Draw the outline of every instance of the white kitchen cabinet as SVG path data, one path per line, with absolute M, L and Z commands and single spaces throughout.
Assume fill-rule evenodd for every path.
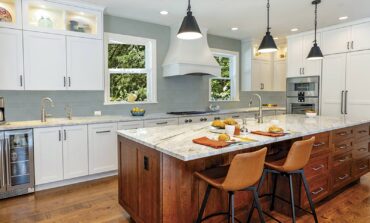
M 286 61 L 284 60 L 280 60 L 282 61 L 275 61 L 274 63 L 273 82 L 273 90 L 276 91 L 286 91 L 286 72 L 287 74 L 286 65 Z
M 143 121 L 129 121 L 127 122 L 119 122 L 118 125 L 118 130 L 133 129 L 143 128 L 144 126 L 144 125 Z
M 67 37 L 67 76 L 68 82 L 67 86 L 69 90 L 103 90 L 103 50 L 103 41 L 95 39 L 90 39 L 75 37 Z
M 63 127 L 63 161 L 64 179 L 70 179 L 74 178 L 88 175 L 88 134 L 86 125 L 81 125 L 77 126 L 71 126 Z
M 54 182 L 58 181 L 63 180 L 63 150 L 62 131 L 60 127 L 56 127 L 54 128 L 42 128 L 34 129 L 34 151 L 35 173 L 35 181 L 36 185 Z
M 96 124 L 88 126 L 89 146 L 89 174 L 94 174 L 117 170 L 118 165 L 117 148 L 117 123 L 109 123 L 105 124 Z
M 145 120 L 144 123 L 144 127 L 154 127 L 163 126 L 174 125 L 178 125 L 179 123 L 179 119 L 177 118 L 169 118 L 167 119 L 163 119 L 149 120 Z
M 272 81 L 273 77 L 272 68 L 272 64 L 270 61 L 260 60 L 253 60 L 252 63 L 252 91 L 271 91 L 272 89 Z
M 350 50 L 351 28 L 350 26 L 346 26 L 348 27 L 339 28 L 331 30 L 325 31 L 323 32 L 322 37 L 323 43 L 322 48 L 321 48 L 324 55 L 328 55 L 333 54 L 347 52 Z
M 24 31 L 24 54 L 25 84 L 26 90 L 66 90 L 66 43 L 65 36 Z
M 24 82 L 23 59 L 23 48 L 22 31 L 13 29 L 0 28 L 0 47 L 1 51 L 0 68 L 0 90 L 24 90 Z
M 370 49 L 370 22 L 367 22 L 355 25 L 352 26 L 351 41 L 352 39 L 351 46 L 351 50 L 355 51 L 362 50 L 366 50 Z
M 343 114 L 343 95 L 346 88 L 346 66 L 347 54 L 335 54 L 326 56 L 323 62 L 322 88 L 322 92 L 321 99 L 322 103 L 321 106 L 321 114 L 325 116 L 335 116 Z

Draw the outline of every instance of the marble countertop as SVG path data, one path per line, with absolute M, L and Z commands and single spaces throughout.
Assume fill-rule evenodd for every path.
M 74 117 L 70 120 L 66 118 L 49 118 L 44 123 L 39 120 L 26 121 L 8 122 L 4 124 L 0 125 L 0 131 L 20 129 L 33 128 L 53 127 L 62 126 L 81 125 L 90 124 L 109 123 L 120 122 L 139 121 L 160 119 L 173 118 L 187 117 L 191 116 L 214 115 L 234 113 L 251 112 L 257 112 L 259 108 L 253 107 L 251 108 L 242 108 L 234 109 L 222 110 L 218 112 L 212 112 L 204 114 L 194 115 L 171 115 L 164 113 L 154 113 L 146 115 L 143 117 L 134 117 L 130 115 L 114 116 L 94 116 L 78 117 Z M 287 109 L 284 107 L 275 107 L 267 108 L 263 108 L 264 111 L 276 111 L 284 111 Z
M 360 120 L 350 119 L 343 117 L 326 117 L 320 116 L 313 118 L 308 118 L 303 115 L 279 115 L 279 116 L 264 117 L 264 124 L 259 124 L 253 121 L 247 123 L 247 128 L 251 131 L 256 130 L 267 131 L 273 118 L 279 120 L 279 126 L 289 133 L 285 136 L 276 138 L 262 136 L 251 134 L 248 135 L 249 138 L 256 140 L 256 142 L 233 144 L 225 148 L 219 149 L 214 149 L 210 147 L 199 145 L 192 142 L 192 140 L 198 138 L 206 136 L 212 139 L 217 139 L 218 135 L 209 131 L 210 123 L 197 123 L 184 125 L 148 128 L 132 130 L 127 130 L 117 131 L 119 135 L 179 159 L 183 161 L 188 161 L 212 156 L 254 147 L 261 146 L 268 144 L 300 137 L 318 133 L 348 127 L 366 123 L 370 123 L 370 120 Z

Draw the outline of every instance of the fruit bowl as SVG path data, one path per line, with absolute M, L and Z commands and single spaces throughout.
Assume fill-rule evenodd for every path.
M 134 116 L 144 116 L 145 115 L 145 111 L 131 111 L 131 115 Z

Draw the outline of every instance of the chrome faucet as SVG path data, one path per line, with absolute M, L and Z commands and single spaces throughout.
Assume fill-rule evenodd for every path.
M 72 120 L 72 107 L 70 105 L 66 105 L 65 107 L 66 117 L 70 120 Z
M 46 98 L 42 98 L 41 103 L 41 122 L 46 122 L 46 119 L 47 117 L 51 117 L 51 115 L 46 112 L 45 108 L 46 102 L 49 102 L 51 107 L 54 107 L 54 104 L 52 99 L 48 97 L 44 97 Z
M 259 112 L 257 116 L 256 114 L 256 118 L 258 121 L 258 123 L 263 123 L 263 119 L 262 104 L 262 97 L 258 94 L 253 94 L 253 96 L 256 96 L 258 98 L 259 102 Z M 252 96 L 250 100 L 249 106 L 251 106 L 252 102 Z

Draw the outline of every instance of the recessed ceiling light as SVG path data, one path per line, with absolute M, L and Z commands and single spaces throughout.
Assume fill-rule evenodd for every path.
M 343 16 L 338 18 L 340 20 L 347 20 L 348 18 L 348 16 Z
M 274 40 L 278 40 L 279 38 L 278 37 L 274 37 Z
M 232 31 L 236 31 L 240 29 L 237 27 L 232 27 L 231 29 Z
M 292 28 L 291 31 L 294 32 L 298 31 L 300 29 L 296 28 Z
M 163 15 L 168 15 L 168 11 L 161 11 L 160 14 Z

